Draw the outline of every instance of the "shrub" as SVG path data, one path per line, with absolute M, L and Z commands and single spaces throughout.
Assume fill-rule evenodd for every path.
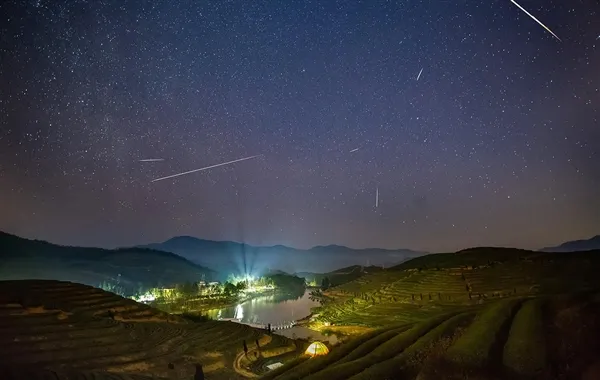
M 365 342 L 356 348 L 351 352 L 343 358 L 335 363 L 333 365 L 337 365 L 361 358 L 368 354 L 378 347 L 383 343 L 387 341 L 408 329 L 408 325 L 397 329 L 390 330 L 380 334 Z
M 386 329 L 375 330 L 353 339 L 332 350 L 328 355 L 313 358 L 300 364 L 291 371 L 286 372 L 277 380 L 289 380 L 302 379 L 311 374 L 315 373 L 341 359 L 365 342 L 391 329 L 395 329 L 401 326 L 396 325 Z
M 542 299 L 535 299 L 525 303 L 517 313 L 512 324 L 507 342 L 504 348 L 503 359 L 504 365 L 510 369 L 521 375 L 528 376 L 534 376 L 542 372 L 546 366 L 546 353 L 544 337 L 542 314 Z
M 395 356 L 411 345 L 427 332 L 441 323 L 450 316 L 447 315 L 430 319 L 415 325 L 407 331 L 399 334 L 380 345 L 368 354 L 359 359 L 329 367 L 307 378 L 311 380 L 320 380 L 347 379 L 353 375 L 358 373 L 371 366 Z
M 352 377 L 353 380 L 366 379 L 385 379 L 398 374 L 402 369 L 416 365 L 422 359 L 417 359 L 418 356 L 426 356 L 429 349 L 440 339 L 452 335 L 458 326 L 467 322 L 471 319 L 473 315 L 469 313 L 462 313 L 447 320 L 433 329 L 423 336 L 397 356 L 379 363 L 368 368 L 357 375 Z
M 505 300 L 496 302 L 477 315 L 472 325 L 467 330 L 447 352 L 447 359 L 452 362 L 461 366 L 474 367 L 484 367 L 489 361 L 489 355 L 497 335 L 501 330 L 504 325 L 511 317 L 515 309 L 521 301 L 512 299 L 513 300 Z

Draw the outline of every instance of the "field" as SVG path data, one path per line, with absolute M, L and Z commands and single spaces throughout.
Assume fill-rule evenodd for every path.
M 164 313 L 149 307 L 85 285 L 54 281 L 0 281 L 0 354 L 11 367 L 0 368 L 0 378 L 119 379 L 148 379 L 153 378 L 192 379 L 195 364 L 202 364 L 207 379 L 236 379 L 263 374 L 265 379 L 287 380 L 384 379 L 476 379 L 480 380 L 521 379 L 600 379 L 600 279 L 600 251 L 557 254 L 508 249 L 473 249 L 450 254 L 439 254 L 416 258 L 393 268 L 366 274 L 327 290 L 312 324 L 315 328 L 356 328 L 366 332 L 334 348 L 325 356 L 310 359 L 302 355 L 305 344 L 232 322 L 196 321 Z M 276 360 L 286 364 L 272 373 L 265 367 Z M 247 356 L 241 351 L 245 340 L 250 351 Z
M 596 338 L 600 333 L 600 299 L 597 293 L 587 292 L 576 296 L 560 297 L 511 297 L 487 303 L 476 309 L 458 313 L 452 312 L 407 325 L 394 325 L 379 329 L 358 337 L 332 350 L 327 356 L 294 361 L 267 375 L 265 379 L 285 380 L 302 379 L 312 380 L 407 379 L 431 380 L 446 379 L 477 379 L 482 380 L 511 379 L 597 379 L 598 372 L 593 372 L 594 364 L 599 365 L 600 344 Z
M 419 257 L 387 270 L 365 275 L 347 283 L 335 287 L 325 292 L 324 305 L 316 311 L 318 322 L 339 325 L 358 325 L 372 327 L 380 327 L 392 324 L 417 322 L 444 313 L 463 311 L 468 308 L 475 310 L 483 305 L 503 298 L 564 294 L 600 288 L 597 274 L 600 270 L 600 252 L 594 251 L 563 254 L 534 252 L 522 250 L 497 248 L 480 248 L 445 254 L 436 254 Z
M 277 335 L 266 335 L 263 331 L 236 323 L 211 321 L 194 322 L 185 318 L 170 315 L 111 293 L 81 284 L 44 280 L 0 281 L 0 352 L 3 364 L 0 373 L 1 379 L 72 379 L 148 379 L 152 378 L 187 379 L 193 378 L 196 364 L 201 364 L 207 379 L 229 379 L 244 378 L 245 368 L 234 366 L 243 354 L 243 340 L 252 351 L 258 339 L 262 351 L 272 354 L 285 353 L 296 349 L 293 341 Z
M 495 248 L 480 248 L 445 254 L 437 254 L 419 257 L 392 268 L 366 275 L 327 290 L 321 307 L 316 308 L 312 327 L 334 330 L 343 326 L 363 326 L 377 329 L 333 350 L 330 355 L 297 364 L 287 372 L 285 368 L 279 369 L 278 380 L 307 378 L 311 380 L 356 379 L 541 379 L 600 378 L 600 372 L 589 373 L 600 352 L 600 345 L 595 337 L 600 336 L 600 282 L 597 276 L 600 271 L 600 252 L 594 251 L 559 254 Z

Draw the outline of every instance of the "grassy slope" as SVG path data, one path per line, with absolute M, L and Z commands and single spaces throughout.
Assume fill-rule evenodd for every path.
M 462 367 L 483 367 L 489 363 L 492 346 L 496 343 L 496 338 L 505 324 L 509 323 L 516 307 L 518 307 L 521 301 L 516 299 L 509 299 L 497 302 L 477 315 L 473 323 L 470 327 L 447 352 L 447 359 L 452 362 Z
M 572 299 L 575 305 L 592 305 L 589 300 L 599 287 L 596 277 L 600 266 L 600 252 L 564 254 L 551 254 L 519 250 L 480 249 L 418 258 L 416 262 L 402 264 L 398 268 L 364 276 L 329 291 L 327 295 L 334 299 L 320 310 L 331 322 L 376 326 L 409 323 L 414 325 L 409 330 L 398 329 L 398 335 L 388 328 L 386 332 L 359 338 L 352 347 L 334 348 L 329 357 L 309 360 L 276 378 L 285 379 L 333 380 L 338 379 L 383 379 L 403 376 L 436 379 L 451 375 L 460 378 L 466 373 L 484 377 L 494 372 L 499 378 L 511 378 L 514 374 L 530 377 L 540 375 L 541 370 L 556 372 L 545 367 L 548 360 L 544 345 L 548 327 L 542 325 L 541 305 L 546 299 L 561 300 L 566 292 L 583 294 Z M 554 344 L 552 359 L 557 358 L 562 364 L 556 367 L 562 370 L 579 355 L 585 357 L 572 373 L 581 374 L 595 351 L 586 349 L 593 343 L 579 344 L 567 334 Z M 566 326 L 571 326 L 587 309 L 570 306 L 556 313 Z M 583 330 L 596 331 L 592 322 L 593 312 Z M 439 316 L 450 311 L 459 315 L 449 319 Z
M 188 378 L 194 375 L 194 363 L 202 363 L 206 374 L 212 379 L 229 379 L 238 377 L 231 368 L 237 354 L 242 351 L 243 341 L 252 342 L 264 336 L 264 332 L 245 325 L 229 322 L 210 321 L 195 323 L 180 317 L 171 316 L 149 307 L 104 291 L 83 285 L 56 281 L 2 281 L 0 285 L 0 355 L 6 363 L 21 367 L 35 365 L 39 367 L 65 368 L 74 371 L 109 371 L 119 374 L 132 372 L 141 374 L 167 377 L 176 372 L 180 378 Z M 278 337 L 265 346 L 264 350 L 273 350 L 290 344 L 288 338 Z M 174 363 L 175 370 L 168 370 L 168 363 Z
M 314 358 L 295 367 L 293 371 L 284 373 L 286 375 L 276 378 L 279 380 L 286 379 L 288 380 L 301 379 L 309 375 L 317 372 L 341 359 L 360 346 L 364 343 L 390 330 L 396 329 L 401 326 L 391 326 L 390 328 L 375 330 L 353 339 L 332 350 L 328 355 Z
M 556 294 L 590 289 L 597 286 L 596 274 L 600 269 L 600 255 L 597 251 L 565 254 L 544 253 L 513 249 L 491 248 L 480 248 L 445 254 L 436 254 L 415 258 L 390 270 L 364 276 L 330 290 L 326 294 L 329 300 L 320 310 L 320 320 L 337 324 L 383 326 L 393 323 L 412 323 L 442 313 L 460 309 L 466 305 L 474 305 L 512 296 L 527 296 L 541 294 Z
M 307 378 L 311 380 L 319 380 L 346 379 L 351 376 L 362 371 L 367 368 L 378 363 L 391 358 L 400 353 L 415 342 L 422 336 L 448 318 L 448 316 L 433 318 L 415 325 L 410 329 L 395 336 L 380 345 L 362 358 L 329 367 Z
M 503 362 L 506 367 L 521 375 L 528 376 L 534 376 L 539 374 L 546 368 L 546 360 L 545 341 L 543 327 L 542 311 L 543 299 L 536 299 L 525 302 L 516 315 L 512 324 L 507 342 L 504 347 Z
M 398 375 L 400 372 L 404 372 L 410 367 L 420 365 L 418 356 L 422 355 L 441 338 L 452 335 L 458 326 L 463 325 L 472 319 L 472 313 L 463 313 L 450 318 L 431 330 L 397 356 L 374 365 L 356 375 L 351 377 L 352 380 L 381 379 L 390 378 L 390 376 Z

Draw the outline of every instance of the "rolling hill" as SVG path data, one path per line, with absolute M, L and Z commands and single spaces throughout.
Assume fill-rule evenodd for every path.
M 517 297 L 504 299 L 474 308 L 448 312 L 414 323 L 396 323 L 367 333 L 334 348 L 328 355 L 315 358 L 300 357 L 265 375 L 261 379 L 292 380 L 300 379 L 313 380 L 354 380 L 413 379 L 423 380 L 466 379 L 490 380 L 513 379 L 579 379 L 590 380 L 598 378 L 600 343 L 596 338 L 600 333 L 600 298 L 597 293 L 585 293 L 566 297 Z
M 507 297 L 561 294 L 600 288 L 598 276 L 600 269 L 600 251 L 574 252 L 567 255 L 560 253 L 547 253 L 505 248 L 474 248 L 453 253 L 435 254 L 419 257 L 383 271 L 363 276 L 325 292 L 327 302 L 319 311 L 319 319 L 323 322 L 346 325 L 385 326 L 390 324 L 415 322 L 448 311 L 460 310 L 465 307 L 483 304 Z
M 16 236 L 0 232 L 0 280 L 39 279 L 51 279 L 77 282 L 98 287 L 103 283 L 109 283 L 116 286 L 125 294 L 129 294 L 139 289 L 190 281 L 197 281 L 203 278 L 209 280 L 217 276 L 214 271 L 197 265 L 173 253 L 140 248 L 109 250 L 104 249 L 61 246 L 42 241 L 24 239 Z
M 600 250 L 600 234 L 589 239 L 569 241 L 562 244 L 558 246 L 552 247 L 547 247 L 539 250 L 545 252 L 572 252 L 577 251 L 596 250 Z
M 326 291 L 322 299 L 323 305 L 314 310 L 312 326 L 316 328 L 342 331 L 345 326 L 357 325 L 375 328 L 331 350 L 328 355 L 311 359 L 300 357 L 265 375 L 263 379 L 291 380 L 382 379 L 473 379 L 484 380 L 517 379 L 600 379 L 600 343 L 597 338 L 600 334 L 600 251 L 549 253 L 504 248 L 474 248 L 452 253 L 433 254 L 412 259 L 395 267 L 362 276 Z
M 253 349 L 257 340 L 261 347 L 261 353 L 266 357 L 293 352 L 296 348 L 293 341 L 277 335 L 267 335 L 262 331 L 237 323 L 213 321 L 193 322 L 187 319 L 166 314 L 150 307 L 102 290 L 80 284 L 58 281 L 36 280 L 0 281 L 0 354 L 3 359 L 0 368 L 2 379 L 57 379 L 141 380 L 153 378 L 178 379 L 193 379 L 196 364 L 201 364 L 208 379 L 243 379 L 238 372 L 244 370 L 235 366 L 243 355 L 243 340 Z
M 326 273 L 299 272 L 294 275 L 305 278 L 308 282 L 315 281 L 319 287 L 325 278 L 328 279 L 330 286 L 337 286 L 357 279 L 365 275 L 379 272 L 383 270 L 383 267 L 371 266 L 366 267 L 358 265 L 353 265 L 353 266 L 342 268 Z
M 214 241 L 185 236 L 180 236 L 168 240 L 162 243 L 149 244 L 140 247 L 160 250 L 174 253 L 186 258 L 193 262 L 216 270 L 223 273 L 245 274 L 261 274 L 270 269 L 277 269 L 290 273 L 303 272 L 326 273 L 342 267 L 354 265 L 383 265 L 388 266 L 400 263 L 410 258 L 422 255 L 425 253 L 402 249 L 395 250 L 375 249 L 354 249 L 338 245 L 318 246 L 306 250 L 298 249 L 280 245 L 268 247 L 260 247 L 229 241 Z

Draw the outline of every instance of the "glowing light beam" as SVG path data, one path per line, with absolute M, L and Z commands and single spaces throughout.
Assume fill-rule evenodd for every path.
M 521 9 L 524 12 L 530 17 L 534 20 L 557 39 L 561 42 L 563 41 L 553 32 L 540 21 L 530 13 L 526 10 L 514 0 L 511 0 L 511 2 Z
M 206 170 L 221 166 L 232 164 L 238 162 L 252 159 L 263 155 L 261 154 L 262 155 L 257 155 L 243 158 L 226 162 L 213 165 L 180 173 L 175 174 L 164 177 L 158 178 L 151 181 L 151 182 L 155 182 L 180 176 L 186 175 L 192 173 Z

